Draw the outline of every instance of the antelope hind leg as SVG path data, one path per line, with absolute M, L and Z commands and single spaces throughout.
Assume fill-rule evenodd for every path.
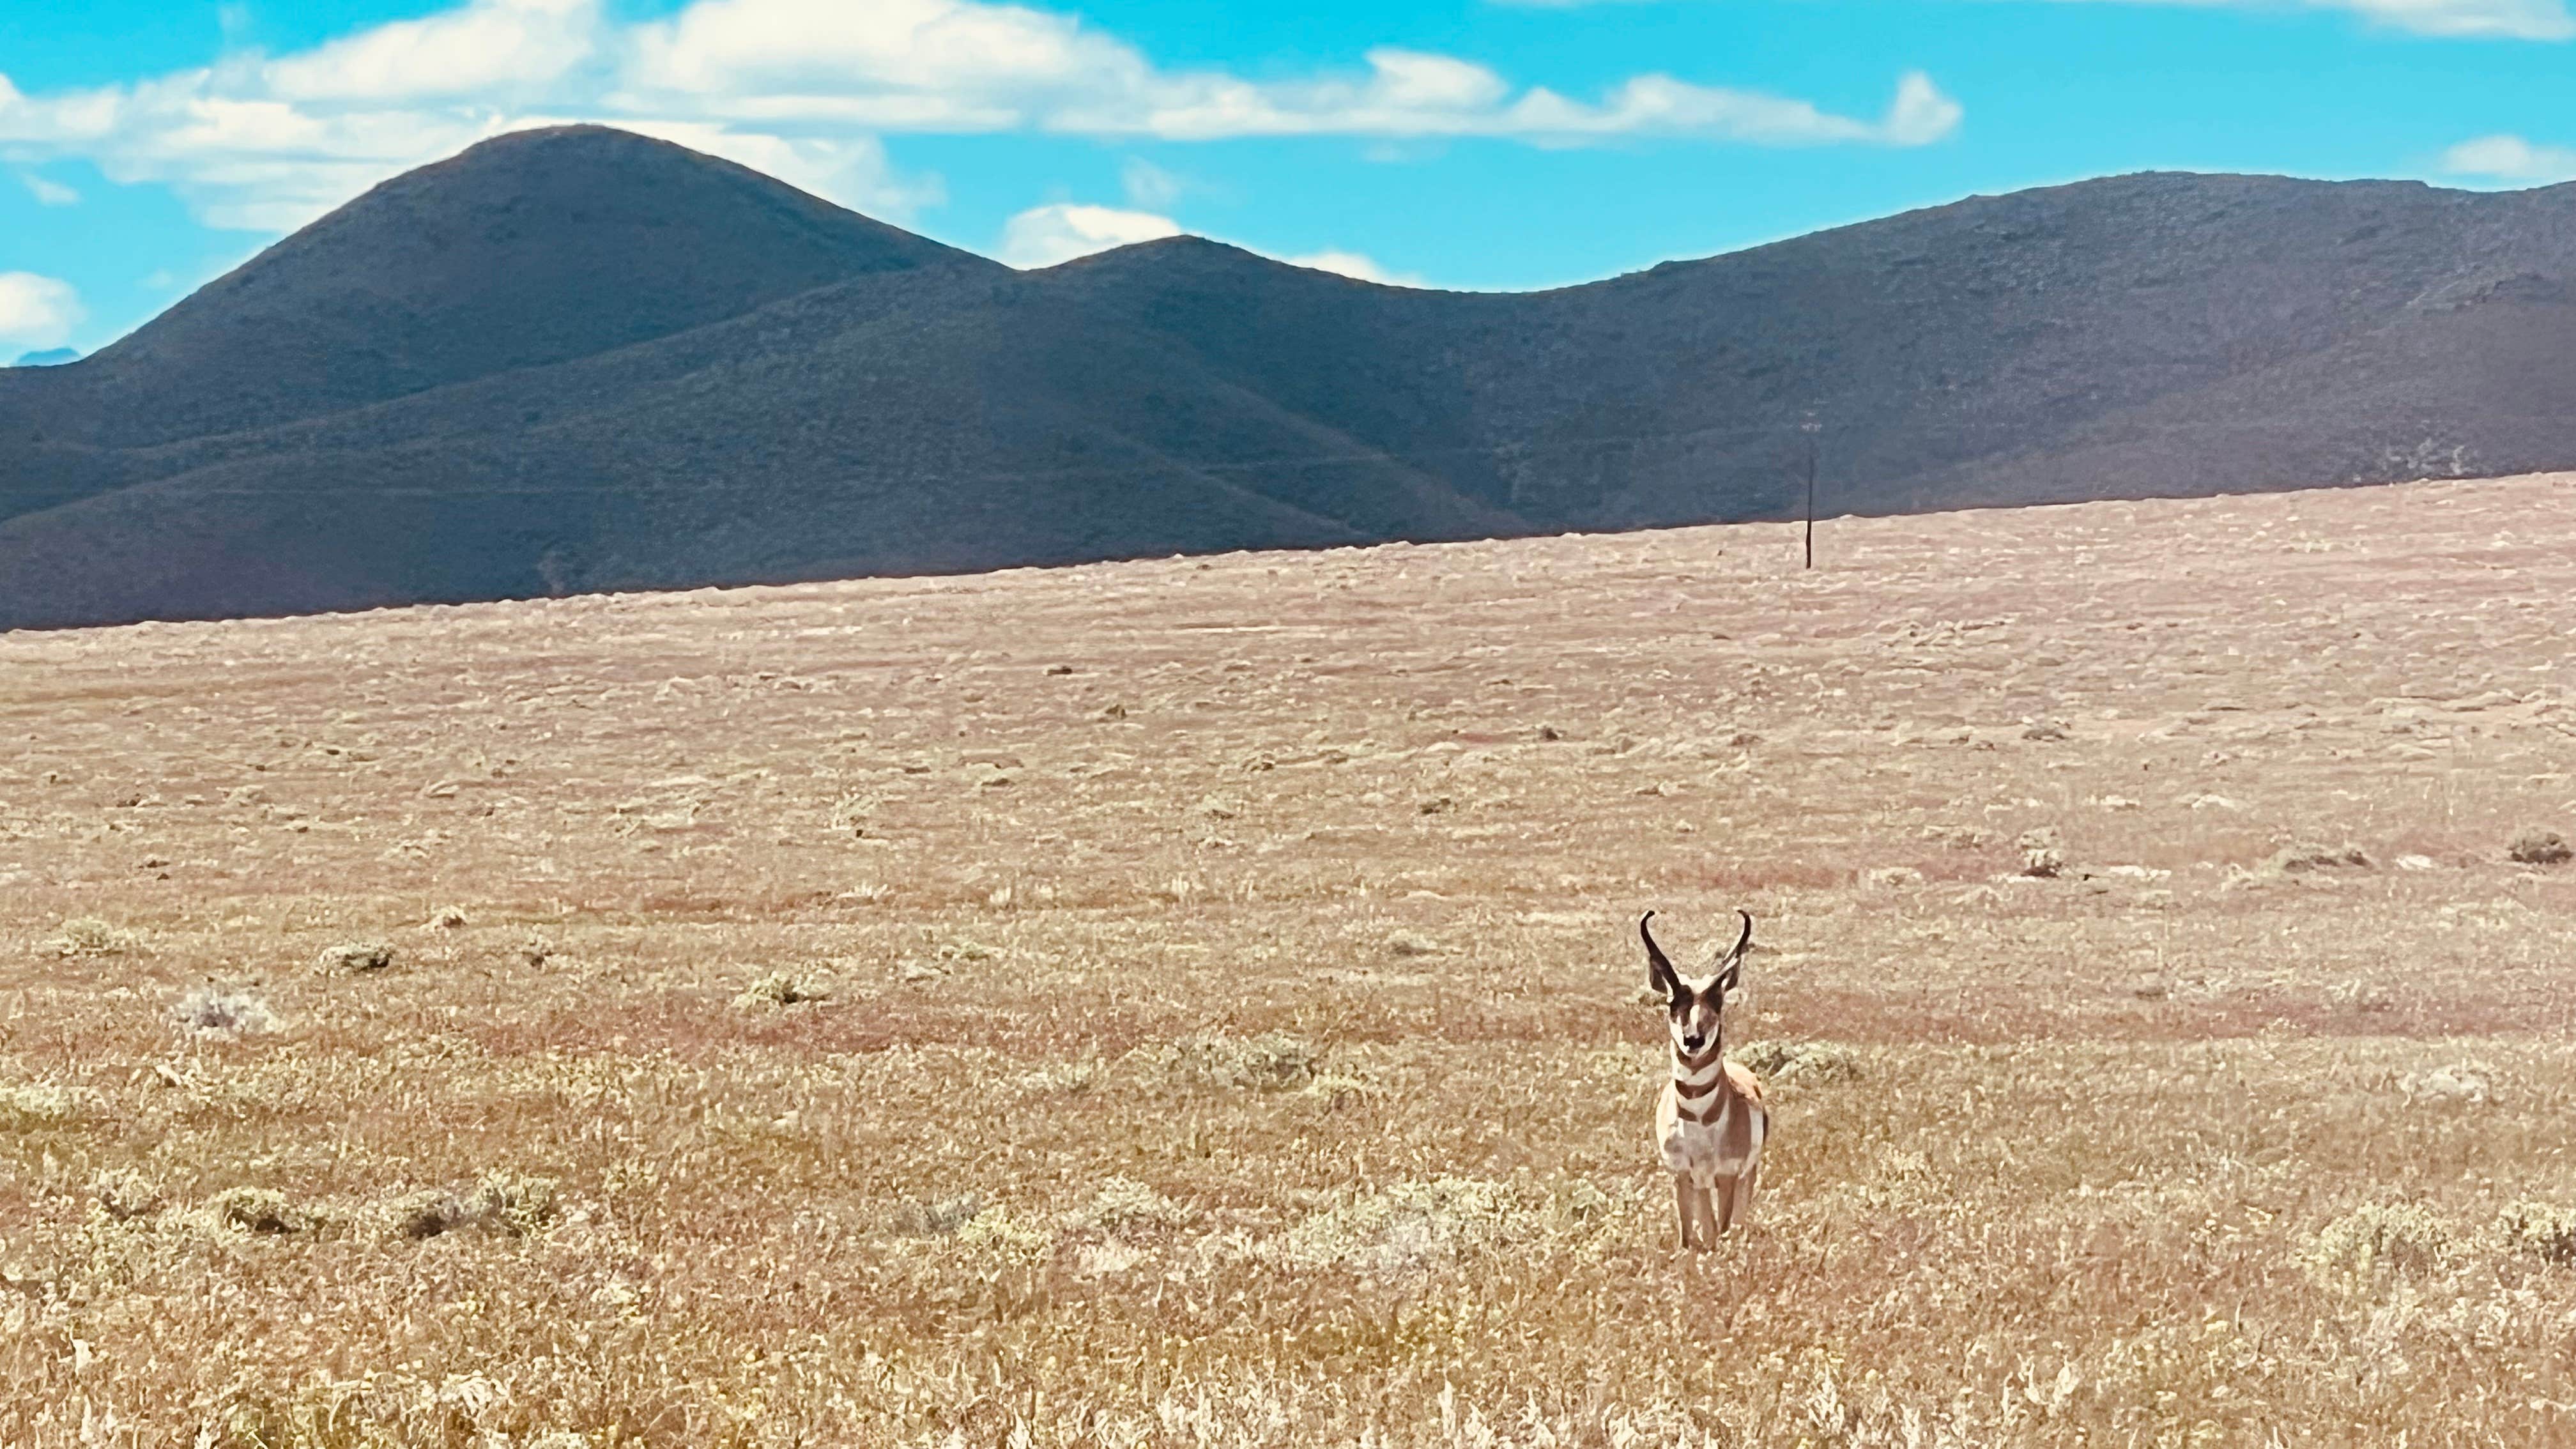
M 1748 1219 L 1758 1184 L 1758 1163 L 1749 1163 L 1732 1188 L 1728 1221 L 1730 1225 Z

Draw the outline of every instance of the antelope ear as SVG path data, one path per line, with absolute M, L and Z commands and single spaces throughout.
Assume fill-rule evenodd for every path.
M 1650 986 L 1664 993 L 1668 1000 L 1681 994 L 1681 985 L 1677 973 L 1652 936 L 1648 924 L 1656 912 L 1648 910 L 1641 919 L 1639 925 L 1640 936 L 1648 956 Z

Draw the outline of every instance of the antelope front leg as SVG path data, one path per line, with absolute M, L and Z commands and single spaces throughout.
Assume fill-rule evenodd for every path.
M 1687 1251 L 1695 1248 L 1696 1225 L 1698 1204 L 1696 1190 L 1691 1180 L 1683 1174 L 1673 1174 L 1680 1250 Z
M 1727 1220 L 1730 1225 L 1748 1219 L 1758 1182 L 1758 1163 L 1749 1163 L 1736 1181 L 1730 1195 L 1730 1202 Z
M 1711 1186 L 1695 1183 L 1692 1188 L 1692 1211 L 1696 1226 L 1696 1247 L 1702 1251 L 1714 1250 L 1722 1228 L 1718 1216 L 1717 1200 Z

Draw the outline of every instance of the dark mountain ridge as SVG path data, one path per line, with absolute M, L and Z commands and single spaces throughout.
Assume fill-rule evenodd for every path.
M 897 231 L 682 148 L 589 127 L 507 136 L 375 189 L 88 360 L 0 374 L 0 627 L 305 611 L 393 603 L 1068 562 L 1147 554 L 1675 524 L 1780 514 L 1793 505 L 1804 416 L 1824 423 L 1829 511 L 1871 512 L 2295 486 L 2576 464 L 2576 186 L 2484 195 L 2407 184 L 2151 173 L 1983 198 L 1549 293 L 1463 294 L 1374 286 L 1182 237 L 1024 273 Z
M 164 406 L 104 414 L 101 440 L 130 445 L 257 427 L 519 368 L 593 354 L 739 315 L 768 302 L 857 275 L 940 265 L 1001 271 L 997 264 L 856 215 L 735 164 L 631 133 L 585 126 L 520 133 L 389 180 L 253 258 L 91 359 L 102 385 L 131 400 Z

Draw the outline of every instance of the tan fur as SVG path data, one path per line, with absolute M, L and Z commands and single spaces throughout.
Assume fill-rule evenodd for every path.
M 1727 1060 L 1712 1092 L 1698 1100 L 1686 1115 L 1678 1082 L 1667 1080 L 1657 1109 L 1656 1138 L 1665 1166 L 1674 1176 L 1682 1248 L 1713 1248 L 1717 1237 L 1749 1214 L 1758 1179 L 1760 1153 L 1767 1138 L 1767 1114 L 1758 1077 L 1742 1066 Z
M 1734 946 L 1718 958 L 1707 975 L 1686 978 L 1673 967 L 1651 933 L 1652 910 L 1639 919 L 1638 932 L 1648 957 L 1650 983 L 1665 996 L 1672 1070 L 1657 1105 L 1656 1142 L 1665 1166 L 1674 1176 L 1681 1247 L 1708 1250 L 1729 1227 L 1748 1217 L 1758 1181 L 1760 1155 L 1769 1133 L 1760 1080 L 1748 1069 L 1723 1058 L 1723 1013 L 1728 992 L 1735 987 L 1755 929 L 1752 915 L 1738 909 L 1743 928 Z

